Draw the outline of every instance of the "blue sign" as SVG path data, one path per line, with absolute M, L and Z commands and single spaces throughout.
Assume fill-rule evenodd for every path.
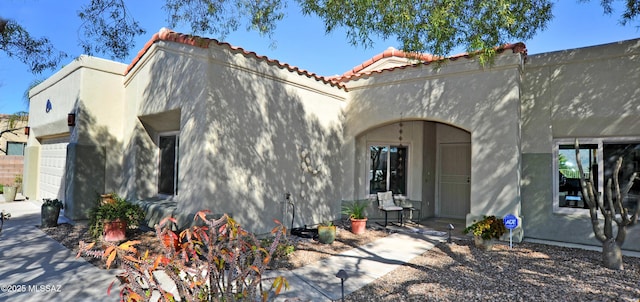
M 518 221 L 517 217 L 511 214 L 509 214 L 503 218 L 503 221 L 507 229 L 511 230 L 515 229 L 518 225 Z

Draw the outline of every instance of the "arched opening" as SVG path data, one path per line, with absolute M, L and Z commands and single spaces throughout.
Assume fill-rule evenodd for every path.
M 395 195 L 419 202 L 419 219 L 436 217 L 464 219 L 470 211 L 471 159 L 471 136 L 469 132 L 460 128 L 440 122 L 425 120 L 398 120 L 393 122 L 368 129 L 356 137 L 356 177 L 355 190 L 359 196 L 374 198 L 377 192 L 392 191 Z

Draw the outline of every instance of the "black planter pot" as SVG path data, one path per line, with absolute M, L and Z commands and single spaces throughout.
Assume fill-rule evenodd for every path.
M 44 206 L 44 204 L 41 208 L 41 227 L 56 227 L 59 215 L 61 208 L 57 206 Z

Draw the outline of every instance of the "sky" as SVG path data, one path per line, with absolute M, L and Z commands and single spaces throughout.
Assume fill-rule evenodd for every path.
M 298 7 L 294 4 L 290 4 L 287 9 L 287 16 L 279 23 L 274 36 L 275 47 L 270 39 L 242 29 L 227 36 L 223 41 L 242 48 L 323 76 L 329 76 L 343 73 L 391 47 L 399 48 L 399 44 L 393 40 L 375 40 L 374 46 L 370 48 L 350 45 L 344 33 L 338 30 L 326 35 L 322 22 L 316 17 L 304 16 L 298 12 Z M 599 1 L 595 0 L 585 3 L 574 0 L 562 0 L 555 3 L 553 11 L 554 17 L 545 29 L 528 41 L 520 41 L 526 44 L 529 55 L 567 49 L 577 48 L 626 40 L 640 38 L 640 20 L 624 26 L 619 24 L 621 5 L 619 0 L 612 15 L 605 15 Z M 18 21 L 35 37 L 47 36 L 57 48 L 70 55 L 60 63 L 60 67 L 69 63 L 76 57 L 82 54 L 82 49 L 78 45 L 78 30 L 80 23 L 77 13 L 81 5 L 90 1 L 30 0 L 0 0 L 0 16 Z M 14 113 L 20 111 L 28 111 L 28 103 L 23 96 L 33 80 L 46 79 L 58 70 L 48 70 L 40 74 L 31 74 L 26 65 L 2 52 L 0 56 L 0 113 Z M 127 0 L 127 6 L 131 13 L 148 33 L 136 39 L 130 55 L 122 62 L 128 64 L 145 43 L 162 27 L 167 27 L 166 14 L 162 8 L 163 0 Z M 172 29 L 184 33 L 190 33 L 189 29 L 185 27 Z

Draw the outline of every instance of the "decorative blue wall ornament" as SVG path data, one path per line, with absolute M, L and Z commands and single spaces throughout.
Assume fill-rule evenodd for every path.
M 48 99 L 46 104 L 46 108 L 45 109 L 46 113 L 49 113 L 52 109 L 52 105 L 49 99 Z

